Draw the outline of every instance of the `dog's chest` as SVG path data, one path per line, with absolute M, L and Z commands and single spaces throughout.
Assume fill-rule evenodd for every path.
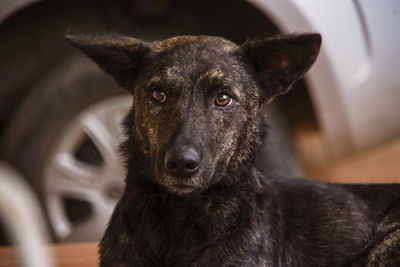
M 149 256 L 156 258 L 164 264 L 174 266 L 181 266 L 184 262 L 188 265 L 200 257 L 209 250 L 215 247 L 220 247 L 225 245 L 226 240 L 240 237 L 241 233 L 246 231 L 250 225 L 251 210 L 246 202 L 239 201 L 235 198 L 229 199 L 218 198 L 208 199 L 196 199 L 184 200 L 174 198 L 166 200 L 160 199 L 156 200 L 152 200 L 150 205 L 147 205 L 146 212 L 139 216 L 134 216 L 132 222 L 136 227 L 136 238 L 139 246 L 148 248 Z

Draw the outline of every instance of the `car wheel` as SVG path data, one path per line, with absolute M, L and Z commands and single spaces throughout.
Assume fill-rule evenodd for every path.
M 55 241 L 95 241 L 101 238 L 113 209 L 123 191 L 124 171 L 118 148 L 123 139 L 120 123 L 130 107 L 132 98 L 117 88 L 116 84 L 93 64 L 83 57 L 73 56 L 43 76 L 32 88 L 29 94 L 12 117 L 4 132 L 1 150 L 5 158 L 25 175 L 39 196 Z

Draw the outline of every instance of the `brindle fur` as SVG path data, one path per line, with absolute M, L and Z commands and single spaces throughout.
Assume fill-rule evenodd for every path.
M 259 41 L 247 42 L 240 47 L 222 38 L 203 36 L 186 36 L 176 37 L 160 42 L 147 43 L 130 37 L 114 36 L 67 36 L 68 40 L 92 59 L 106 72 L 112 75 L 116 81 L 133 95 L 134 104 L 124 123 L 127 141 L 121 146 L 126 158 L 126 189 L 114 212 L 107 230 L 100 244 L 101 266 L 394 266 L 400 262 L 400 185 L 342 185 L 309 180 L 302 178 L 288 178 L 262 174 L 254 168 L 255 157 L 265 133 L 261 117 L 261 106 L 283 93 L 311 67 L 318 54 L 321 41 L 319 34 L 303 35 L 281 36 Z M 199 171 L 192 176 L 183 178 L 168 174 L 165 169 L 165 154 L 172 149 L 182 149 L 189 146 L 200 154 Z M 233 104 L 225 108 L 218 107 L 213 103 L 216 96 L 223 91 L 234 98 Z M 151 98 L 154 89 L 162 89 L 167 97 L 165 102 L 157 103 Z

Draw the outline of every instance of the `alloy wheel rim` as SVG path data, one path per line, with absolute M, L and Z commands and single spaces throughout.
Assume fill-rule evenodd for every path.
M 88 241 L 98 241 L 103 234 L 113 210 L 123 192 L 125 172 L 119 151 L 119 145 L 124 140 L 121 122 L 131 106 L 131 99 L 125 95 L 123 96 L 115 96 L 98 102 L 88 107 L 78 114 L 59 134 L 44 165 L 43 172 L 45 206 L 47 210 L 48 217 L 57 241 L 65 242 Z

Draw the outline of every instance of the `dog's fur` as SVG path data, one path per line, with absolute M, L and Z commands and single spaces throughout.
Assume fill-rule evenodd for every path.
M 127 140 L 123 145 L 127 168 L 126 189 L 112 216 L 109 226 L 100 244 L 101 266 L 394 266 L 400 262 L 400 185 L 341 185 L 301 179 L 263 175 L 254 168 L 255 157 L 265 133 L 260 113 L 263 104 L 284 93 L 309 69 L 316 59 L 322 39 L 317 33 L 276 37 L 259 41 L 248 42 L 238 46 L 222 38 L 203 36 L 181 36 L 158 42 L 147 43 L 130 37 L 114 36 L 67 36 L 68 41 L 80 49 L 133 95 L 134 104 L 124 123 Z M 169 165 L 170 156 L 179 158 L 187 154 L 196 164 L 179 169 L 175 164 Z M 232 102 L 225 106 L 218 106 L 215 98 L 231 96 Z M 161 101 L 156 99 L 161 95 L 167 96 Z

